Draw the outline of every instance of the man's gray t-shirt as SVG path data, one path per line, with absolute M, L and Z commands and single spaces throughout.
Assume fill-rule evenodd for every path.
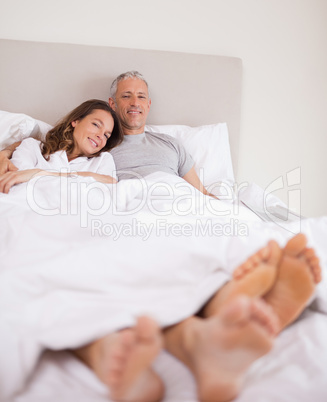
M 152 173 L 160 171 L 176 175 L 183 177 L 191 169 L 194 164 L 192 157 L 187 153 L 185 149 L 177 140 L 170 136 L 164 134 L 144 132 L 146 133 L 131 135 L 125 135 L 122 143 L 110 151 L 114 159 L 117 171 L 117 176 L 119 180 L 137 178 L 146 176 Z

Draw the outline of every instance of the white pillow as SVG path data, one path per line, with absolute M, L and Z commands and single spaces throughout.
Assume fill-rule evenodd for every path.
M 20 141 L 28 136 L 32 133 L 34 128 L 36 124 L 35 119 L 24 114 L 12 113 L 4 111 L 0 111 L 0 149 L 2 149 L 16 141 Z
M 53 127 L 53 126 L 49 124 L 39 120 L 35 120 L 36 124 L 34 131 L 38 136 L 38 138 L 44 140 L 46 136 L 46 135 Z
M 145 131 L 167 134 L 179 140 L 194 159 L 195 164 L 195 168 L 206 189 L 211 187 L 213 194 L 221 195 L 222 189 L 215 191 L 214 186 L 224 183 L 228 186 L 233 186 L 235 180 L 234 176 L 229 143 L 228 129 L 226 123 L 221 123 L 217 124 L 207 125 L 196 127 L 192 127 L 181 125 L 147 125 Z
M 52 127 L 52 126 L 44 122 L 35 119 L 27 115 L 19 113 L 13 113 L 5 111 L 0 111 L 0 150 L 11 144 L 15 142 L 20 141 L 28 137 L 36 135 L 41 136 L 38 138 L 44 138 L 47 133 Z

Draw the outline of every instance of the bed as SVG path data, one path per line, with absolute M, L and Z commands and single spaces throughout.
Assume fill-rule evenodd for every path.
M 139 70 L 149 83 L 152 102 L 148 130 L 159 131 L 177 137 L 194 157 L 198 171 L 207 187 L 224 199 L 223 208 L 204 213 L 201 218 L 208 230 L 189 237 L 167 231 L 167 227 L 181 230 L 184 224 L 197 227 L 197 211 L 192 215 L 194 206 L 208 208 L 197 195 L 192 196 L 176 182 L 176 197 L 183 200 L 177 209 L 167 214 L 166 192 L 167 177 L 153 176 L 145 183 L 152 191 L 151 208 L 138 208 L 144 196 L 144 188 L 136 184 L 121 184 L 115 207 L 129 211 L 127 215 L 97 215 L 99 237 L 88 231 L 90 210 L 86 210 L 87 220 L 62 212 L 53 215 L 38 211 L 28 214 L 8 197 L 1 197 L 1 235 L 0 266 L 1 362 L 0 399 L 16 402 L 59 401 L 108 401 L 108 391 L 92 372 L 64 349 L 80 345 L 105 333 L 133 323 L 132 317 L 119 307 L 124 301 L 113 286 L 109 287 L 105 274 L 89 264 L 81 270 L 72 270 L 61 277 L 57 269 L 75 258 L 77 252 L 86 262 L 88 250 L 98 250 L 104 260 L 107 248 L 121 243 L 132 251 L 134 262 L 144 257 L 144 252 L 153 249 L 160 253 L 157 240 L 168 242 L 162 254 L 162 266 L 174 267 L 177 255 L 181 265 L 200 267 L 192 278 L 180 276 L 172 268 L 170 280 L 155 278 L 149 270 L 144 272 L 163 302 L 151 307 L 147 306 L 148 297 L 153 298 L 150 286 L 143 288 L 137 276 L 129 272 L 128 285 L 142 288 L 143 301 L 132 311 L 134 316 L 145 310 L 154 315 L 163 327 L 191 315 L 222 280 L 221 275 L 202 283 L 203 292 L 191 293 L 192 303 L 173 297 L 185 281 L 197 281 L 206 272 L 213 272 L 217 264 L 234 267 L 269 239 L 276 238 L 282 245 L 294 233 L 303 230 L 317 249 L 324 271 L 327 265 L 326 241 L 327 225 L 325 218 L 306 220 L 297 217 L 286 220 L 270 213 L 266 206 L 286 206 L 254 185 L 248 187 L 243 200 L 255 209 L 261 209 L 261 217 L 240 204 L 240 194 L 235 192 L 238 164 L 242 71 L 242 62 L 238 58 L 155 51 L 63 44 L 0 40 L 1 59 L 0 64 L 0 140 L 2 146 L 48 129 L 63 115 L 84 100 L 92 98 L 107 99 L 111 82 L 119 73 L 129 70 Z M 325 277 L 311 303 L 298 320 L 278 337 L 273 350 L 250 367 L 239 401 L 325 401 L 327 397 L 325 381 L 327 374 L 327 292 Z M 195 383 L 189 370 L 164 350 L 153 364 L 166 384 L 165 402 L 197 401 Z M 114 236 L 112 223 L 132 225 L 136 218 L 146 225 L 163 225 L 163 232 L 146 238 L 129 234 L 119 236 L 108 245 L 108 239 Z M 130 261 L 113 252 L 111 261 L 118 267 L 127 269 Z M 109 315 L 106 303 L 113 303 L 110 324 L 103 318 Z M 249 229 L 254 240 L 247 243 L 248 233 L 242 236 L 240 231 Z M 153 255 L 147 262 L 149 267 L 160 264 Z M 228 253 L 217 260 L 217 252 L 227 249 Z M 127 283 L 116 278 L 119 291 Z M 177 301 L 181 312 L 174 317 Z M 111 300 L 106 294 L 106 286 L 111 290 Z M 169 301 L 166 292 L 172 288 Z M 53 198 L 53 210 L 58 199 Z M 66 233 L 61 239 L 63 226 Z M 268 223 L 261 222 L 264 215 Z M 51 227 L 51 237 L 46 229 Z M 158 188 L 157 182 L 165 184 Z M 217 235 L 221 244 L 217 245 Z

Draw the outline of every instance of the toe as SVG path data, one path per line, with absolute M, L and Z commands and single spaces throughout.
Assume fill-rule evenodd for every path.
M 246 275 L 247 273 L 253 269 L 253 265 L 249 258 L 249 260 L 248 260 L 234 270 L 233 275 L 233 276 L 235 279 L 239 279 Z
M 308 259 L 309 259 L 316 256 L 315 253 L 314 249 L 310 248 L 307 248 L 303 251 L 303 255 Z
M 245 268 L 243 263 L 242 265 L 241 265 L 234 270 L 233 274 L 233 278 L 237 279 L 244 275 L 245 271 Z
M 135 337 L 135 331 L 131 329 L 126 329 L 121 331 L 120 330 L 120 334 L 121 346 L 125 348 L 129 348 L 133 346 L 136 340 Z
M 279 263 L 281 256 L 282 253 L 280 248 L 277 242 L 273 240 L 269 242 L 270 251 L 269 260 L 270 263 L 278 265 L 277 264 Z
M 268 246 L 262 248 L 259 252 L 260 258 L 263 260 L 267 260 L 269 258 L 270 254 L 270 243 L 269 241 Z
M 306 236 L 304 234 L 300 233 L 299 233 L 288 241 L 284 249 L 284 253 L 290 256 L 296 257 L 300 255 L 304 250 L 306 248 L 307 240 Z
M 314 281 L 317 285 L 320 281 L 321 283 L 322 278 L 320 266 L 318 265 L 319 266 L 315 266 L 312 268 L 312 272 L 314 277 Z
M 160 329 L 157 323 L 152 318 L 145 316 L 140 316 L 137 320 L 137 324 L 135 328 L 136 330 L 136 335 L 139 340 L 146 342 L 151 341 L 151 342 L 159 335 L 160 331 Z
M 309 259 L 309 264 L 312 266 L 319 266 L 320 262 L 318 257 L 314 256 Z
M 246 261 L 243 265 L 243 269 L 244 273 L 245 273 L 252 269 L 254 264 L 253 261 L 253 257 L 252 257 Z
M 256 254 L 254 254 L 249 260 L 250 264 L 251 262 L 252 268 L 256 266 L 260 263 L 262 259 L 260 255 L 260 253 Z

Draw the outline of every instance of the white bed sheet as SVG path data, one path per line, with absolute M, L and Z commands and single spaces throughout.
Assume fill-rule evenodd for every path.
M 308 309 L 299 320 L 283 332 L 277 339 L 272 351 L 251 366 L 242 391 L 236 402 L 251 402 L 255 401 L 266 402 L 325 402 L 327 394 L 326 385 L 327 350 L 326 344 L 327 322 L 327 317 Z M 52 352 L 48 351 L 43 354 L 36 369 L 23 394 L 14 398 L 12 402 L 36 402 L 40 401 L 49 402 L 57 401 L 66 402 L 76 401 L 87 402 L 99 402 L 110 401 L 106 388 L 89 369 L 68 352 Z M 195 383 L 189 370 L 172 356 L 163 351 L 155 362 L 154 367 L 165 383 L 166 389 L 166 394 L 163 402 L 197 402 Z
M 11 196 L 1 195 L 1 219 L 0 258 L 1 262 L 0 283 L 0 354 L 6 358 L 0 360 L 1 394 L 3 399 L 14 392 L 24 392 L 19 396 L 9 398 L 14 401 L 28 401 L 47 400 L 106 400 L 106 390 L 88 370 L 65 352 L 47 353 L 38 361 L 44 349 L 59 350 L 78 346 L 107 333 L 134 323 L 136 315 L 149 313 L 163 326 L 172 324 L 194 313 L 229 278 L 235 266 L 273 237 L 283 246 L 292 233 L 292 225 L 286 230 L 273 224 L 264 223 L 243 206 L 235 210 L 235 205 L 209 200 L 196 192 L 182 180 L 169 175 L 156 174 L 146 179 L 147 190 L 160 183 L 152 193 L 151 204 L 149 192 L 145 198 L 144 187 L 135 181 L 123 181 L 116 186 L 117 193 L 113 192 L 113 186 L 106 186 L 108 193 L 126 213 L 123 217 L 110 209 L 101 215 L 82 219 L 79 214 L 62 213 L 57 216 L 45 216 L 31 211 L 24 198 L 26 185 L 19 186 Z M 326 285 L 324 281 L 317 290 L 319 312 L 311 312 L 279 337 L 274 350 L 254 365 L 249 375 L 243 392 L 239 400 L 276 400 L 276 392 L 280 392 L 280 401 L 286 392 L 296 396 L 298 400 L 320 400 L 325 392 L 321 379 L 327 375 L 326 318 L 322 312 L 326 310 Z M 155 364 L 167 382 L 167 401 L 195 400 L 195 390 L 191 375 L 164 352 Z M 191 235 L 179 235 L 153 230 L 146 240 L 129 231 L 115 240 L 110 236 L 92 235 L 91 220 L 100 219 L 102 224 L 132 227 L 135 220 L 156 228 L 164 221 L 163 227 L 191 227 Z M 303 221 L 302 228 L 316 248 L 325 270 L 327 259 L 326 245 L 327 231 L 327 219 L 323 218 Z M 209 233 L 196 234 L 194 230 L 199 220 L 232 230 L 236 221 L 249 231 L 248 235 L 220 236 Z M 52 210 L 63 201 L 55 197 L 58 179 L 51 178 L 46 186 L 34 187 L 36 197 Z M 81 199 L 88 197 L 88 206 L 98 200 L 98 192 L 91 194 L 81 190 Z M 161 183 L 174 183 L 172 196 L 167 196 L 167 187 Z M 177 202 L 179 213 L 169 210 Z M 166 370 L 167 365 L 181 374 L 171 376 L 173 369 Z M 92 184 L 92 178 L 79 183 Z M 27 378 L 31 378 L 29 386 L 24 389 Z M 197 213 L 180 214 L 188 209 Z M 145 199 L 146 203 L 139 209 L 139 202 Z M 71 198 L 77 188 L 71 186 Z

